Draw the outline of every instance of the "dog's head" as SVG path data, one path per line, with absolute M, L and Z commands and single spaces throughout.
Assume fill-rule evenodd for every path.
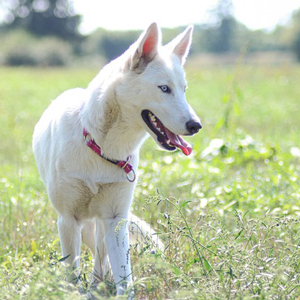
M 189 26 L 185 31 L 165 46 L 161 46 L 161 33 L 156 23 L 152 23 L 149 27 L 140 37 L 136 43 L 131 46 L 129 50 L 130 56 L 126 63 L 127 75 L 124 79 L 122 86 L 120 87 L 122 95 L 127 95 L 126 104 L 129 100 L 131 108 L 141 116 L 136 120 L 153 138 L 159 146 L 167 150 L 172 151 L 179 147 L 186 156 L 190 154 L 192 150 L 191 146 L 180 136 L 183 135 L 192 135 L 198 132 L 202 127 L 199 119 L 193 110 L 186 101 L 185 92 L 187 84 L 185 78 L 183 67 L 190 48 L 193 27 Z

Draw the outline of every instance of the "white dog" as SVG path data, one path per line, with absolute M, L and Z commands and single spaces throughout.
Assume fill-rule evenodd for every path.
M 44 113 L 35 128 L 33 139 L 33 148 L 39 171 L 47 189 L 48 195 L 59 215 L 58 228 L 63 256 L 72 268 L 79 269 L 81 238 L 91 249 L 94 255 L 95 263 L 93 275 L 93 283 L 95 287 L 110 266 L 119 296 L 132 285 L 132 276 L 131 272 L 127 221 L 135 187 L 139 153 L 139 148 L 149 133 L 161 148 L 172 151 L 179 147 L 185 155 L 191 154 L 192 148 L 180 135 L 192 135 L 198 132 L 201 127 L 199 119 L 186 101 L 185 96 L 186 83 L 183 67 L 191 45 L 192 26 L 188 27 L 185 31 L 166 46 L 161 46 L 161 35 L 157 24 L 153 23 L 123 55 L 106 65 L 86 89 L 77 88 L 65 92 L 54 101 Z

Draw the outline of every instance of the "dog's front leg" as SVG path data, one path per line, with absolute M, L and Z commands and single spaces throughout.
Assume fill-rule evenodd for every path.
M 127 223 L 127 220 L 119 217 L 108 219 L 104 219 L 103 221 L 105 232 L 105 241 L 114 279 L 116 284 L 117 290 L 117 295 L 123 295 L 126 289 L 130 289 L 132 286 L 132 278 L 130 260 L 129 235 Z M 133 295 L 133 291 L 132 290 L 128 299 L 132 299 Z
M 75 284 L 79 281 L 80 254 L 81 238 L 81 234 L 80 227 L 78 223 L 73 216 L 59 216 L 58 223 L 57 222 L 59 234 L 62 252 L 64 262 L 68 264 L 70 268 L 71 274 L 68 275 L 68 281 L 69 281 Z
M 91 287 L 92 289 L 96 289 L 99 283 L 104 280 L 104 278 L 108 273 L 110 270 L 110 268 L 107 253 L 105 242 L 104 227 L 103 223 L 101 219 L 98 219 L 96 223 L 96 243 L 94 251 L 95 252 L 94 259 L 95 259 L 94 268 L 92 276 L 92 280 Z

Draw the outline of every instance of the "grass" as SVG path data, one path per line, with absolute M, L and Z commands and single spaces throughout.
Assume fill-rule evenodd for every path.
M 295 66 L 265 67 L 239 65 L 235 67 L 207 67 L 201 70 L 189 66 L 187 70 L 189 86 L 187 93 L 189 101 L 201 117 L 204 127 L 198 135 L 189 139 L 194 148 L 192 157 L 185 157 L 179 153 L 167 153 L 158 149 L 150 138 L 141 150 L 140 176 L 132 209 L 134 213 L 153 225 L 165 243 L 165 250 L 152 255 L 146 244 L 140 250 L 132 248 L 133 275 L 135 280 L 136 299 L 299 299 L 300 291 L 299 269 L 300 265 L 299 237 L 300 205 L 299 168 L 300 88 L 300 68 Z M 85 295 L 80 295 L 75 287 L 66 283 L 64 266 L 60 262 L 61 258 L 56 223 L 56 214 L 48 200 L 36 169 L 31 149 L 31 138 L 34 125 L 51 100 L 66 89 L 79 86 L 85 87 L 97 71 L 56 69 L 5 69 L 0 69 L 0 166 L 0 222 L 1 226 L 0 251 L 0 293 L 2 299 L 85 299 Z M 92 263 L 91 255 L 83 247 L 82 262 L 82 273 L 87 285 Z M 103 288 L 108 297 L 114 298 L 109 287 L 103 284 Z

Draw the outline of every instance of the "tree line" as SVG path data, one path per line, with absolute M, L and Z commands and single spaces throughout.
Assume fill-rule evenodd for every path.
M 2 0 L 0 6 L 5 13 L 5 18 L 0 25 L 0 37 L 2 41 L 0 45 L 0 64 L 17 65 L 64 65 L 69 63 L 73 60 L 93 58 L 97 56 L 106 61 L 113 59 L 125 51 L 139 35 L 141 31 L 109 31 L 101 28 L 87 36 L 81 35 L 78 29 L 81 21 L 81 16 L 75 13 L 69 0 Z M 212 21 L 208 24 L 199 24 L 195 26 L 191 56 L 203 53 L 225 54 L 232 53 L 264 51 L 292 51 L 300 62 L 300 9 L 294 12 L 289 24 L 284 26 L 277 26 L 271 33 L 260 30 L 252 31 L 235 19 L 231 0 L 220 0 L 215 8 L 210 11 Z M 170 40 L 184 28 L 163 29 L 166 41 Z

